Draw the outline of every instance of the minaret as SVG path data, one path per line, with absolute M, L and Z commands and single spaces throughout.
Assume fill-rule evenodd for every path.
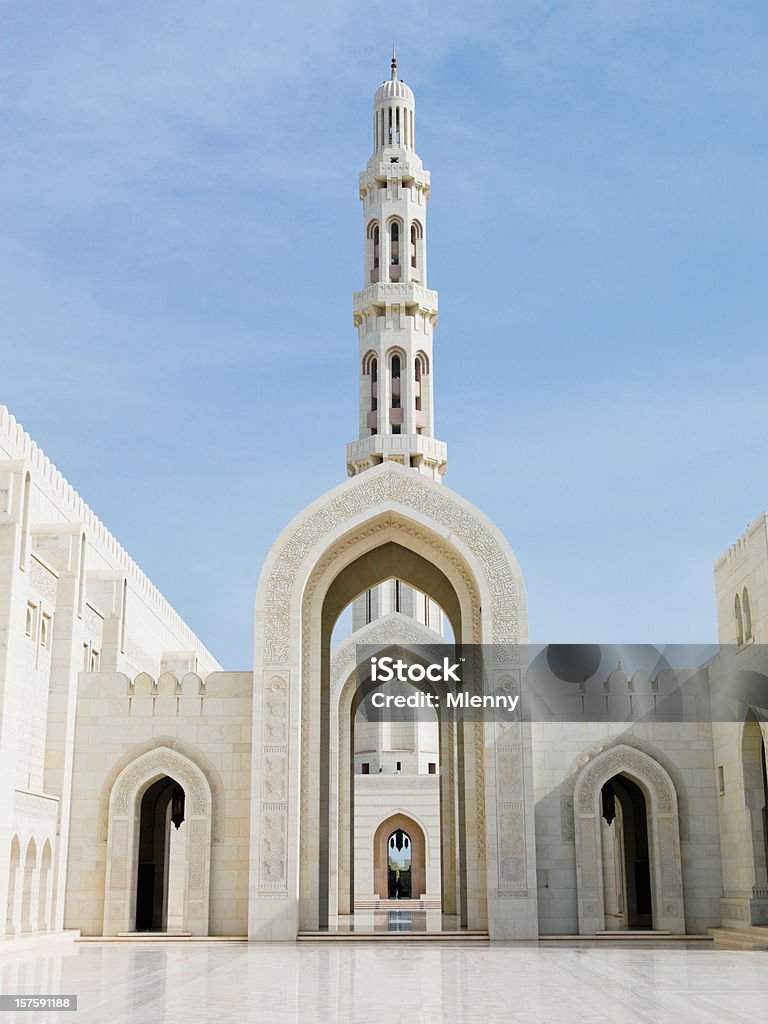
M 433 336 L 438 314 L 437 293 L 427 288 L 426 233 L 426 207 L 430 192 L 430 178 L 415 151 L 415 105 L 412 90 L 397 77 L 397 62 L 393 51 L 391 77 L 378 88 L 374 98 L 373 125 L 373 153 L 360 177 L 359 193 L 363 206 L 364 255 L 364 290 L 354 293 L 354 321 L 359 335 L 359 440 L 347 444 L 347 469 L 351 477 L 386 460 L 398 462 L 440 481 L 446 469 L 446 444 L 434 438 L 433 371 Z

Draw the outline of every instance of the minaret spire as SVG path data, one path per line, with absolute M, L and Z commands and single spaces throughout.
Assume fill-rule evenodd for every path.
M 434 437 L 433 368 L 433 341 L 438 312 L 437 293 L 427 288 L 426 208 L 430 193 L 430 178 L 415 150 L 415 101 L 411 89 L 397 77 L 396 49 L 393 39 L 392 77 L 381 85 L 374 96 L 374 151 L 360 177 L 359 192 L 364 214 L 364 288 L 354 294 L 354 318 L 359 340 L 359 438 L 346 446 L 348 475 L 358 474 L 385 461 L 395 461 L 439 482 L 446 470 L 446 444 Z

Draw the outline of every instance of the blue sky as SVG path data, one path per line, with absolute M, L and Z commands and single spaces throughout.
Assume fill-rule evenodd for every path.
M 388 70 L 390 37 L 397 32 L 400 73 L 416 92 L 418 150 L 433 177 L 428 229 L 430 284 L 440 292 L 441 319 L 435 342 L 438 435 L 450 446 L 447 484 L 478 504 L 506 533 L 526 575 L 533 642 L 702 642 L 715 638 L 712 562 L 768 504 L 765 468 L 768 295 L 767 65 L 768 9 L 764 3 L 589 1 L 577 3 L 412 3 L 399 10 L 348 3 L 270 5 L 240 2 L 0 4 L 0 104 L 3 144 L 0 154 L 0 397 L 227 668 L 250 666 L 254 588 L 263 558 L 284 524 L 306 503 L 345 478 L 344 444 L 356 435 L 356 345 L 350 294 L 362 285 L 362 227 L 356 180 L 370 153 L 371 97 Z

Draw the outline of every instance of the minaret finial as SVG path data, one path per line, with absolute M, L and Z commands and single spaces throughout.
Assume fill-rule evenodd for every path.
M 395 38 L 393 35 L 393 44 L 391 66 L 391 79 L 396 81 L 397 75 L 397 62 L 396 57 Z

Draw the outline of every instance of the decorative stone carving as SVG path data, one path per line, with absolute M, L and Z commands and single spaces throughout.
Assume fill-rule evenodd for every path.
M 507 556 L 494 535 L 449 492 L 437 493 L 416 476 L 400 473 L 387 465 L 382 472 L 364 474 L 350 481 L 345 490 L 314 510 L 296 529 L 293 535 L 281 548 L 270 573 L 265 602 L 265 635 L 264 664 L 269 665 L 288 664 L 291 594 L 298 570 L 311 549 L 337 526 L 366 510 L 394 502 L 427 515 L 436 523 L 446 527 L 471 550 L 483 569 L 492 591 L 493 642 L 501 644 L 518 642 L 518 600 L 517 583 Z M 464 567 L 461 574 L 468 575 Z
M 276 754 L 265 757 L 265 768 L 263 778 L 263 795 L 265 800 L 272 801 L 281 801 L 285 799 L 287 794 L 287 762 L 284 754 Z
M 161 748 L 141 758 L 127 771 L 121 777 L 116 790 L 113 803 L 113 814 L 118 815 L 127 815 L 130 800 L 141 781 L 150 778 L 155 774 L 168 776 L 175 779 L 184 789 L 189 815 L 203 815 L 207 813 L 206 791 L 197 773 L 189 761 L 172 751 Z
M 573 794 L 561 794 L 561 795 L 561 837 L 564 842 L 573 842 L 575 835 L 574 812 Z
M 657 795 L 659 813 L 670 813 L 672 809 L 672 797 L 669 784 L 662 770 L 646 755 L 622 745 L 620 749 L 596 759 L 586 773 L 580 789 L 579 813 L 590 813 L 594 805 L 597 789 L 601 787 L 606 779 L 625 770 L 640 777 Z
M 288 706 L 287 685 L 284 678 L 277 676 L 272 676 L 266 688 L 265 699 L 264 735 L 265 743 L 269 745 L 280 745 L 287 743 L 287 722 Z
M 206 849 L 207 828 L 205 822 L 194 819 L 191 823 L 189 886 L 190 890 L 202 889 L 205 881 Z
M 285 882 L 286 832 L 286 815 L 284 811 L 266 811 L 263 816 L 262 835 L 261 884 L 264 889 L 272 886 L 283 887 Z
M 30 572 L 30 582 L 32 587 L 43 597 L 55 605 L 57 594 L 57 577 L 45 566 L 32 555 L 29 562 Z

